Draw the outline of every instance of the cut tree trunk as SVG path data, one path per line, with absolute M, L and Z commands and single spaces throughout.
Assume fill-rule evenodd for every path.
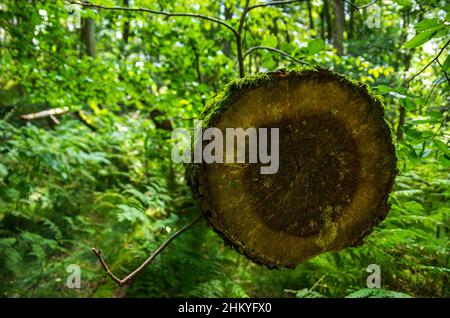
M 323 252 L 340 250 L 346 247 L 358 245 L 387 214 L 389 209 L 388 198 L 396 173 L 396 157 L 390 129 L 385 119 L 382 102 L 363 84 L 352 81 L 345 77 L 324 69 L 305 68 L 293 71 L 282 70 L 270 73 L 250 76 L 233 82 L 207 106 L 202 115 L 203 127 L 217 127 L 225 135 L 225 128 L 279 128 L 279 171 L 274 174 L 260 174 L 261 163 L 192 163 L 187 168 L 188 182 L 205 216 L 219 235 L 239 251 L 254 261 L 269 267 L 294 267 L 306 260 Z

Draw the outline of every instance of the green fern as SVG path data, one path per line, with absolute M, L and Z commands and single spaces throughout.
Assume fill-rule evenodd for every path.
M 346 296 L 348 298 L 411 298 L 411 296 L 407 294 L 399 292 L 387 290 L 380 288 L 365 288 L 354 292 Z

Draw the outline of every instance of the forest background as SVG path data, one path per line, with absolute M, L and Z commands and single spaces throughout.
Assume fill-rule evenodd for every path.
M 0 296 L 5 297 L 370 297 L 449 297 L 450 156 L 449 142 L 450 2 L 437 0 L 315 0 L 260 2 L 256 0 L 198 1 L 117 0 L 73 1 L 1 0 L 0 5 Z M 294 270 L 270 270 L 252 263 L 223 242 L 205 221 L 200 222 L 173 243 L 129 285 L 120 288 L 106 276 L 91 248 L 100 248 L 113 272 L 122 276 L 134 269 L 172 233 L 200 213 L 185 183 L 183 166 L 171 161 L 171 130 L 180 127 L 190 128 L 206 103 L 230 81 L 242 75 L 298 66 L 305 63 L 332 69 L 368 84 L 385 99 L 387 118 L 392 127 L 397 152 L 399 173 L 390 201 L 392 205 L 390 213 L 361 246 L 319 256 L 300 265 Z M 381 289 L 368 289 L 366 283 L 369 264 L 378 264 L 381 270 Z M 81 288 L 69 288 L 66 283 L 71 271 L 71 263 L 81 268 Z

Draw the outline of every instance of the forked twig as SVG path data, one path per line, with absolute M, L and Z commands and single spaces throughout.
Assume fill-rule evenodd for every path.
M 173 240 L 189 228 L 195 224 L 202 219 L 202 214 L 200 214 L 191 222 L 184 226 L 174 233 L 162 244 L 158 248 L 137 268 L 132 272 L 122 279 L 120 279 L 112 273 L 105 261 L 102 255 L 100 250 L 98 250 L 94 247 L 91 251 L 96 255 L 105 271 L 108 276 L 115 282 L 120 286 L 122 286 L 126 283 L 132 279 L 137 275 L 149 264 L 154 260 L 156 256 L 160 254 Z

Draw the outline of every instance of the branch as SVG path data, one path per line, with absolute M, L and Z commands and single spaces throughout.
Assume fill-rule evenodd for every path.
M 449 113 L 448 113 L 441 122 L 438 128 L 435 132 L 431 138 L 432 139 L 434 139 L 440 130 L 443 126 L 449 116 Z
M 62 108 L 56 108 L 45 110 L 38 112 L 29 114 L 21 115 L 20 119 L 28 121 L 49 117 L 53 122 L 55 124 L 59 124 L 59 120 L 54 116 L 64 114 L 70 111 L 69 107 L 64 107 Z M 77 118 L 92 131 L 96 131 L 96 127 L 94 127 L 86 114 L 81 110 L 79 110 L 74 112 Z
M 445 49 L 450 43 L 450 39 L 449 39 L 446 44 L 442 47 L 438 54 L 427 64 L 424 68 L 414 75 L 409 79 L 401 84 L 401 86 L 404 86 L 408 84 L 415 78 L 422 73 L 434 62 L 438 59 Z
M 160 11 L 144 8 L 138 8 L 115 6 L 106 6 L 92 3 L 85 1 L 65 0 L 71 4 L 89 8 L 109 10 L 115 10 L 137 12 L 141 12 L 170 17 L 188 17 L 202 19 L 217 23 L 225 27 L 235 35 L 237 47 L 237 54 L 240 77 L 244 77 L 245 73 L 243 61 L 244 57 L 242 54 L 242 31 L 245 19 L 248 13 L 252 10 L 256 8 L 270 6 L 280 5 L 303 1 L 303 0 L 276 1 L 253 5 L 254 6 L 249 6 L 249 0 L 246 0 L 244 9 L 240 18 L 238 30 L 237 29 L 223 20 L 216 18 L 200 14 L 183 12 L 179 13 Z
M 439 61 L 440 60 L 436 60 L 439 65 L 441 68 L 448 83 L 450 84 L 450 80 L 449 76 L 444 67 Z
M 291 55 L 278 49 L 272 47 L 264 46 L 257 46 L 251 48 L 244 54 L 244 58 L 246 57 L 254 51 L 257 50 L 265 50 L 272 51 L 289 58 L 290 59 L 300 64 L 306 65 L 310 65 L 309 63 L 299 60 Z
M 75 112 L 76 117 L 86 126 L 94 132 L 98 130 L 97 129 L 92 123 L 88 116 L 81 110 L 79 110 Z
M 289 0 L 287 1 L 274 1 L 260 4 L 252 5 L 254 6 L 249 6 L 247 12 L 252 10 L 256 8 L 264 7 L 269 6 L 274 6 L 288 4 L 293 3 L 306 1 L 304 0 Z
M 60 115 L 68 112 L 69 111 L 69 107 L 64 107 L 62 108 L 58 108 L 50 109 L 30 114 L 22 115 L 19 117 L 23 120 L 25 120 L 30 121 L 36 119 L 49 117 L 53 117 L 56 115 Z
M 108 10 L 115 10 L 124 11 L 141 12 L 148 13 L 157 15 L 161 15 L 169 17 L 189 17 L 201 19 L 206 20 L 217 23 L 225 27 L 231 31 L 237 36 L 237 30 L 232 26 L 224 21 L 220 19 L 200 14 L 183 12 L 175 13 L 155 10 L 144 8 L 123 7 L 119 6 L 107 6 L 95 4 L 88 2 L 83 2 L 71 0 L 65 0 L 69 3 L 75 5 L 79 5 L 83 7 Z
M 122 286 L 126 283 L 132 279 L 142 271 L 149 264 L 154 260 L 156 256 L 160 254 L 173 240 L 189 228 L 196 224 L 196 223 L 202 219 L 202 214 L 199 214 L 193 221 L 188 224 L 184 226 L 174 233 L 161 245 L 137 268 L 132 272 L 122 279 L 120 279 L 112 273 L 108 266 L 101 255 L 101 251 L 96 249 L 97 248 L 92 248 L 92 252 L 96 255 L 105 271 L 108 276 L 120 286 Z
M 279 1 L 275 1 L 252 5 L 254 6 L 249 6 L 249 0 L 246 0 L 240 19 L 239 24 L 237 31 L 236 38 L 239 69 L 240 76 L 241 78 L 245 76 L 244 64 L 244 60 L 247 54 L 251 53 L 251 48 L 247 53 L 243 55 L 242 52 L 242 33 L 247 14 L 252 10 L 258 8 L 262 7 L 271 6 L 282 5 L 292 3 L 304 1 L 305 0 L 297 0 Z M 287 55 L 283 51 L 281 54 Z M 269 49 L 276 50 L 276 49 L 269 48 Z
M 373 0 L 373 1 L 367 4 L 360 6 L 358 6 L 352 2 L 347 0 L 344 0 L 344 2 L 348 3 L 350 6 L 359 11 L 360 10 L 364 9 L 376 3 L 377 1 L 378 0 Z

